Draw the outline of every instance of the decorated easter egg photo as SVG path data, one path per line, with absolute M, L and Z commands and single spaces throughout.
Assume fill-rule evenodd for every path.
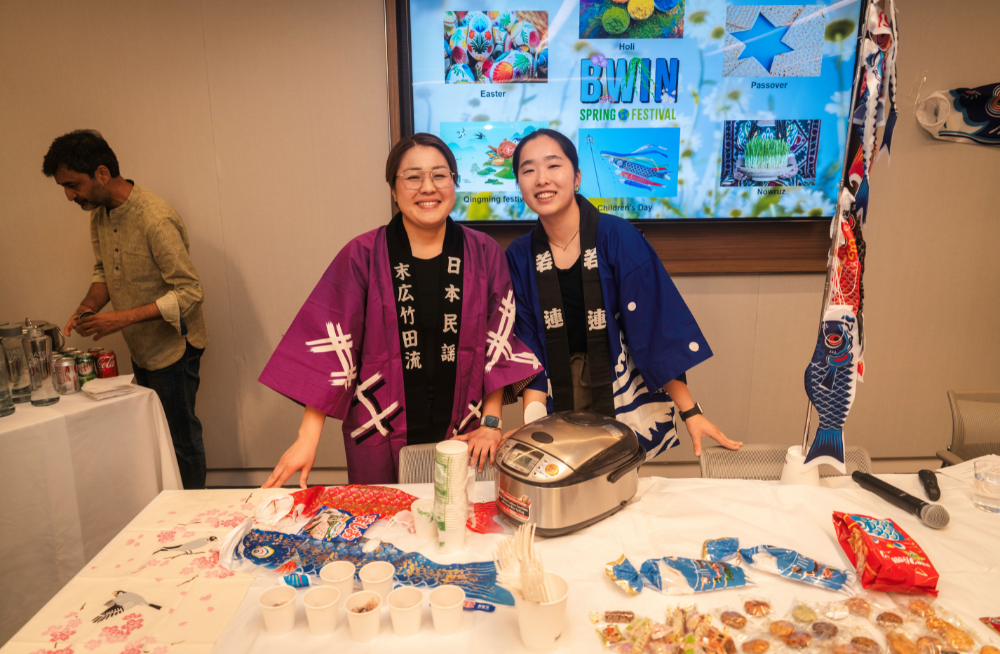
M 445 83 L 466 83 L 499 84 L 548 81 L 548 12 L 531 10 L 517 11 L 506 10 L 466 11 L 443 11 L 444 38 L 446 43 Z

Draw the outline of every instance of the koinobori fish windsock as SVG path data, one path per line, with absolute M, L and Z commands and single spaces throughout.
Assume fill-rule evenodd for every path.
M 845 305 L 833 305 L 826 312 L 812 359 L 805 372 L 805 384 L 807 395 L 817 410 L 819 423 L 815 436 L 805 459 L 806 470 L 826 462 L 846 474 L 843 426 L 855 396 L 857 381 L 857 365 L 860 353 L 857 320 L 852 306 Z

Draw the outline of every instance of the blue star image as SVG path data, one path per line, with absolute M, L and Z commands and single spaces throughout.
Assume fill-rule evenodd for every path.
M 774 58 L 778 55 L 793 51 L 793 49 L 781 41 L 789 27 L 785 26 L 776 27 L 760 13 L 751 29 L 739 32 L 732 32 L 731 35 L 747 45 L 739 57 L 740 60 L 753 57 L 769 72 Z

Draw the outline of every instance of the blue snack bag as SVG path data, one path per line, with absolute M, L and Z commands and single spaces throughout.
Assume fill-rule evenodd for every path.
M 623 553 L 617 560 L 607 563 L 605 567 L 606 573 L 613 581 L 629 595 L 635 595 L 642 591 L 643 587 L 643 582 L 639 573 Z
M 660 591 L 670 595 L 692 594 L 716 590 L 756 585 L 747 578 L 743 570 L 726 563 L 678 557 L 664 557 L 659 559 L 649 559 L 642 564 L 640 572 L 649 584 Z
M 790 579 L 832 590 L 839 591 L 851 596 L 855 594 L 853 586 L 856 578 L 852 572 L 846 572 L 817 562 L 793 550 L 764 545 L 759 545 L 751 548 L 740 549 L 739 554 L 746 563 L 754 568 Z
M 739 565 L 739 542 L 738 538 L 726 537 L 724 538 L 714 539 L 705 541 L 702 554 L 704 560 L 716 562 L 731 562 L 735 565 Z

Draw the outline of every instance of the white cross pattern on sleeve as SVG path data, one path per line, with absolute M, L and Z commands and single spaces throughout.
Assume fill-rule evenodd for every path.
M 546 329 L 553 329 L 562 327 L 564 323 L 561 309 L 543 310 L 543 317 Z
M 459 274 L 460 272 L 461 259 L 454 257 L 448 257 L 448 261 L 447 274 Z
M 457 322 L 458 314 L 444 314 L 444 324 L 443 333 L 453 332 L 457 334 Z
M 403 280 L 410 276 L 409 270 L 409 264 L 400 263 L 394 268 L 396 275 L 398 279 Z
M 418 346 L 418 330 L 407 330 L 402 333 L 403 337 L 404 348 L 409 348 Z
M 351 334 L 344 334 L 339 323 L 335 325 L 327 321 L 326 326 L 328 338 L 305 342 L 310 347 L 310 351 L 315 353 L 336 352 L 341 366 L 341 371 L 331 372 L 331 385 L 349 387 L 357 377 L 357 369 L 353 362 L 352 346 L 353 344 Z
M 392 414 L 398 406 L 398 401 L 394 402 L 381 412 L 377 412 L 366 391 L 375 384 L 381 377 L 381 373 L 377 373 L 357 387 L 355 395 L 361 404 L 368 410 L 371 417 L 369 421 L 355 429 L 351 434 L 351 438 L 356 438 L 360 435 L 368 431 L 373 426 L 384 436 L 388 434 L 388 430 L 383 424 L 383 420 Z
M 473 417 L 481 418 L 481 413 L 480 409 L 482 405 L 482 401 L 477 402 L 473 401 L 470 401 L 468 407 L 470 411 L 456 427 L 453 431 L 453 435 L 458 435 L 466 426 Z
M 606 314 L 604 309 L 599 308 L 594 310 L 588 310 L 588 330 L 598 330 L 606 328 Z
M 442 345 L 441 362 L 456 362 L 456 347 L 453 343 L 452 345 L 446 344 Z
M 488 331 L 488 345 L 487 356 L 489 360 L 484 368 L 488 374 L 502 356 L 511 361 L 530 364 L 537 370 L 541 364 L 532 352 L 514 354 L 510 342 L 510 336 L 515 323 L 516 307 L 513 298 L 513 291 L 509 290 L 507 294 L 503 299 L 499 308 L 501 318 L 496 332 Z
M 583 264 L 585 268 L 590 269 L 594 269 L 598 267 L 598 260 L 597 256 L 596 247 L 588 249 L 584 253 L 584 257 Z
M 404 325 L 405 324 L 414 325 L 415 316 L 415 312 L 414 307 L 410 306 L 401 308 L 400 317 Z
M 420 360 L 420 351 L 410 351 L 405 353 L 406 358 L 407 362 L 406 367 L 408 369 L 423 369 Z
M 401 284 L 399 287 L 397 301 L 402 302 L 409 301 L 413 301 L 415 297 L 410 294 L 409 289 L 413 287 L 411 285 Z
M 553 260 L 551 252 L 547 251 L 543 253 L 536 255 L 536 270 L 540 273 L 553 269 Z

